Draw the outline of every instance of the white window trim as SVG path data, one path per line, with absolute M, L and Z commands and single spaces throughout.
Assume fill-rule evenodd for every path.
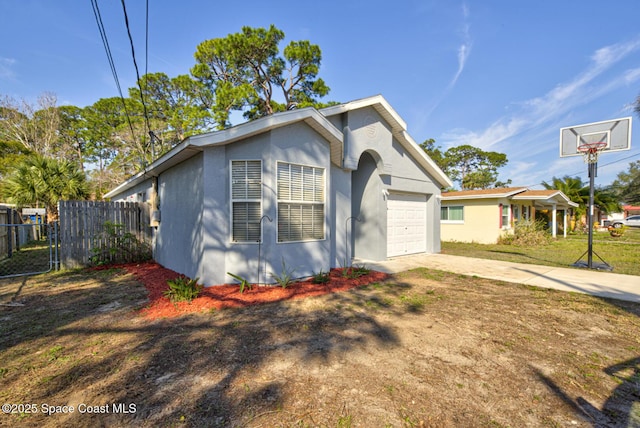
M 276 230 L 276 245 L 283 245 L 296 243 L 313 242 L 321 242 L 328 239 L 327 234 L 328 227 L 327 214 L 327 172 L 327 168 L 320 166 L 293 162 L 289 161 L 277 160 L 275 163 L 275 208 L 276 214 L 275 218 Z M 323 239 L 306 239 L 291 241 L 280 241 L 278 229 L 279 219 L 279 206 L 280 202 L 287 204 L 306 204 L 310 205 L 319 204 L 323 204 Z M 323 170 L 323 202 L 307 202 L 288 200 L 282 200 L 278 199 L 278 165 L 280 164 L 296 165 L 304 167 L 320 169 Z
M 503 209 L 506 205 L 507 209 L 507 213 L 506 215 L 507 221 L 501 220 L 502 224 L 501 230 L 508 230 L 512 229 L 511 225 L 512 213 L 511 205 L 512 204 L 508 203 L 506 204 L 502 204 Z M 502 211 L 501 213 L 501 217 L 505 217 L 502 215 Z
M 230 226 L 229 233 L 229 241 L 231 244 L 242 245 L 253 245 L 260 244 L 264 239 L 262 227 L 262 223 L 260 223 L 260 238 L 256 241 L 235 241 L 233 238 L 233 206 L 234 202 L 259 202 L 260 206 L 260 218 L 262 218 L 263 212 L 263 196 L 264 176 L 263 163 L 261 159 L 231 159 L 228 164 L 229 174 L 229 222 Z M 240 161 L 249 162 L 260 162 L 261 184 L 259 200 L 253 199 L 233 199 L 233 171 L 232 166 L 234 161 L 236 162 Z
M 441 205 L 441 208 L 447 208 L 447 211 L 449 208 L 456 207 L 461 207 L 462 209 L 463 216 L 463 220 L 443 220 L 441 217 L 441 223 L 446 224 L 464 224 L 465 210 L 465 206 L 463 205 Z

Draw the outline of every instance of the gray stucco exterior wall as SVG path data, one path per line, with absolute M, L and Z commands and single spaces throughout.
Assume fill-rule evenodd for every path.
M 193 278 L 197 277 L 207 286 L 232 282 L 229 272 L 242 276 L 251 282 L 272 283 L 271 273 L 281 274 L 283 259 L 288 269 L 295 269 L 294 277 L 306 277 L 318 272 L 350 264 L 352 256 L 367 260 L 385 260 L 387 256 L 387 206 L 389 191 L 425 195 L 427 218 L 426 252 L 440 252 L 440 185 L 405 148 L 406 140 L 394 130 L 373 107 L 363 107 L 328 117 L 329 121 L 343 134 L 343 160 L 331 159 L 329 142 L 306 122 L 302 120 L 261 131 L 231 142 L 212 139 L 208 142 L 209 134 L 202 135 L 190 150 L 202 150 L 186 160 L 158 171 L 158 191 L 161 220 L 157 229 L 154 256 L 161 265 Z M 322 168 L 325 174 L 325 239 L 298 242 L 278 242 L 277 162 L 284 162 Z M 233 160 L 260 160 L 262 169 L 262 241 L 237 243 L 232 240 L 232 211 L 230 165 Z M 119 200 L 142 194 L 150 198 L 151 180 L 145 180 L 113 198 Z M 358 216 L 364 221 L 354 221 Z
M 393 135 L 392 130 L 373 108 L 364 108 L 346 113 L 340 120 L 332 118 L 333 123 L 342 124 L 345 137 L 345 166 L 352 170 L 352 211 L 354 216 L 361 215 L 365 221 L 354 223 L 353 242 L 353 255 L 358 258 L 378 261 L 387 259 L 387 197 L 390 192 L 402 192 L 426 195 L 427 213 L 427 252 L 440 252 L 440 209 L 436 196 L 442 194 L 439 185 L 407 152 Z
M 334 231 L 330 219 L 333 210 L 332 170 L 327 142 L 303 122 L 274 130 L 234 144 L 206 148 L 204 152 L 202 236 L 202 256 L 199 264 L 198 275 L 207 286 L 234 281 L 226 272 L 239 275 L 252 282 L 274 282 L 271 273 L 281 274 L 283 259 L 287 269 L 295 269 L 295 277 L 305 277 L 321 270 L 328 271 L 332 266 L 331 260 L 340 257 L 333 241 Z M 276 169 L 278 161 L 325 168 L 325 239 L 315 241 L 278 243 L 277 238 L 277 194 Z M 231 240 L 231 212 L 229 167 L 232 160 L 260 160 L 262 164 L 262 242 L 236 243 Z M 340 189 L 344 193 L 350 189 Z
M 159 208 L 161 215 L 161 220 L 157 230 L 156 245 L 154 256 L 155 260 L 164 266 L 193 278 L 198 277 L 202 253 L 203 200 L 203 155 L 199 154 L 162 173 L 158 180 Z
M 229 217 L 230 213 L 228 180 L 229 180 L 228 163 L 225 146 L 207 147 L 203 155 L 203 176 L 202 180 L 203 188 L 202 241 L 202 253 L 198 265 L 198 276 L 206 286 L 229 282 L 229 280 L 218 280 L 226 275 L 226 254 L 229 244 L 230 230 Z
M 227 159 L 244 159 L 252 155 L 262 160 L 263 176 L 263 215 L 267 215 L 271 220 L 265 218 L 262 223 L 263 242 L 259 249 L 257 244 L 233 244 L 239 251 L 232 249 L 227 257 L 227 265 L 235 268 L 244 276 L 257 279 L 258 269 L 258 250 L 261 257 L 260 273 L 262 282 L 274 282 L 271 273 L 281 275 L 283 259 L 287 269 L 295 269 L 295 277 L 309 276 L 321 270 L 328 271 L 330 267 L 333 231 L 330 226 L 329 215 L 332 209 L 330 196 L 332 192 L 330 176 L 331 172 L 328 144 L 323 138 L 304 123 L 298 123 L 290 126 L 276 129 L 261 136 L 257 140 L 228 147 Z M 277 184 L 276 175 L 277 161 L 323 168 L 325 172 L 325 239 L 315 240 L 303 242 L 277 242 Z
M 373 156 L 366 152 L 361 155 L 357 170 L 352 172 L 352 187 L 353 191 L 352 208 L 353 215 L 360 219 L 353 224 L 353 256 L 360 259 L 371 260 L 385 260 L 387 255 L 386 238 L 386 226 L 387 222 L 386 211 L 386 205 L 383 192 L 384 187 Z

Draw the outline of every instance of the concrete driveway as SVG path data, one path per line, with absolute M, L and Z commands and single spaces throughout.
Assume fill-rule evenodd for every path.
M 474 258 L 441 254 L 421 254 L 394 258 L 381 262 L 375 262 L 363 260 L 357 260 L 353 263 L 364 264 L 369 268 L 389 273 L 395 273 L 421 267 L 498 280 L 560 290 L 584 293 L 596 296 L 612 298 L 640 303 L 640 276 L 626 275 L 587 269 L 553 267 Z

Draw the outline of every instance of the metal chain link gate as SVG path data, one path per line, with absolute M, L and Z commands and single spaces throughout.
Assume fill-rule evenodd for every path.
M 57 221 L 46 224 L 31 223 L 19 224 L 0 224 L 0 278 L 40 274 L 59 269 L 59 227 Z

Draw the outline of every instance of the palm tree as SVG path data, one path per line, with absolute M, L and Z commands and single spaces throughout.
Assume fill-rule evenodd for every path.
M 59 160 L 38 155 L 31 155 L 23 160 L 4 181 L 2 189 L 3 196 L 10 202 L 20 206 L 29 205 L 42 206 L 46 208 L 50 218 L 57 219 L 57 204 L 60 199 L 86 199 L 89 194 L 87 182 L 84 175 L 75 164 L 66 160 Z
M 594 188 L 594 204 L 598 207 L 604 212 L 609 213 L 621 212 L 622 208 L 620 203 L 614 191 L 608 188 Z
M 565 176 L 561 178 L 553 177 L 551 183 L 541 182 L 546 189 L 553 189 L 562 191 L 571 201 L 580 204 L 575 210 L 574 215 L 579 218 L 586 214 L 589 201 L 590 189 L 589 184 L 583 183 L 579 177 L 573 177 Z M 609 213 L 621 211 L 620 205 L 616 198 L 614 193 L 609 190 L 600 188 L 594 188 L 594 205 L 598 206 L 603 211 Z
M 559 190 L 567 196 L 571 201 L 579 204 L 579 207 L 575 210 L 577 215 L 581 216 L 586 213 L 586 207 L 589 202 L 589 187 L 585 185 L 579 177 L 573 177 L 565 176 L 561 178 L 553 177 L 551 184 L 543 181 L 542 184 L 547 190 Z

